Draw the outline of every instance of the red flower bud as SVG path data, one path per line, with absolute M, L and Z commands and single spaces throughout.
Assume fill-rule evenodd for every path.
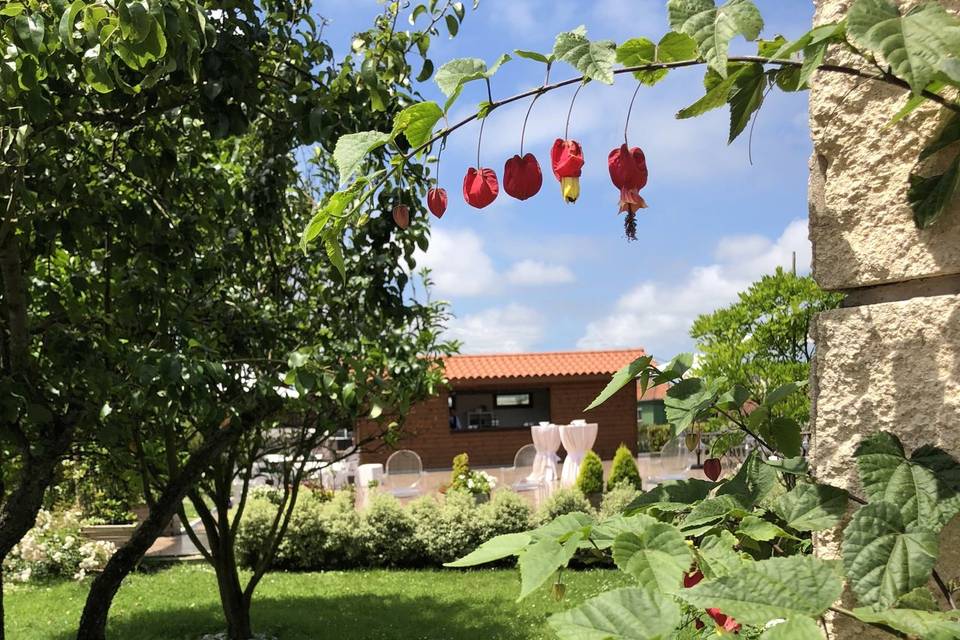
M 620 190 L 619 211 L 626 213 L 625 228 L 627 237 L 632 240 L 636 240 L 636 211 L 647 207 L 645 201 L 639 194 L 639 190 L 645 186 L 647 182 L 648 174 L 643 151 L 637 147 L 629 148 L 624 143 L 619 148 L 612 150 L 608 156 L 608 166 L 611 179 L 614 185 Z
M 409 209 L 407 205 L 399 204 L 393 208 L 393 218 L 398 227 L 405 230 L 409 225 Z
M 703 468 L 704 473 L 710 480 L 715 481 L 720 477 L 722 468 L 720 459 L 715 458 L 711 458 L 704 461 Z
M 436 216 L 438 219 L 442 217 L 446 210 L 448 201 L 447 194 L 444 188 L 433 188 L 428 191 L 427 198 L 428 207 L 432 214 Z
M 496 175 L 492 169 L 486 168 L 477 169 L 470 167 L 466 173 L 463 184 L 463 195 L 466 202 L 476 208 L 484 208 L 495 200 L 499 191 L 499 187 Z
M 690 588 L 694 586 L 700 582 L 704 577 L 703 573 L 698 569 L 696 571 L 690 572 L 685 573 L 683 577 L 683 586 L 686 588 Z
M 573 140 L 558 139 L 554 143 L 551 152 L 551 164 L 554 175 L 561 184 L 561 191 L 565 200 L 571 203 L 576 201 L 579 196 L 579 179 L 584 162 L 582 149 L 579 143 Z
M 504 189 L 508 195 L 520 200 L 525 200 L 538 193 L 542 185 L 542 173 L 538 162 L 533 154 L 528 153 L 522 157 L 515 155 L 506 161 L 503 175 Z

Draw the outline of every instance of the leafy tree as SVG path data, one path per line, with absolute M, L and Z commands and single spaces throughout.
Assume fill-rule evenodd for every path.
M 838 307 L 844 296 L 822 291 L 810 276 L 798 276 L 778 267 L 773 275 L 764 276 L 739 295 L 739 300 L 729 306 L 698 317 L 692 325 L 691 336 L 697 340 L 698 359 L 696 368 L 699 375 L 709 379 L 724 378 L 731 383 L 743 386 L 752 397 L 759 397 L 789 382 L 807 379 L 814 346 L 809 333 L 812 319 L 819 312 Z M 804 394 L 794 394 L 782 408 L 785 415 L 804 425 L 809 419 L 809 398 Z
M 621 444 L 616 451 L 612 463 L 610 475 L 607 484 L 607 491 L 609 491 L 619 484 L 627 484 L 638 490 L 642 490 L 642 482 L 636 462 L 630 449 L 626 445 Z

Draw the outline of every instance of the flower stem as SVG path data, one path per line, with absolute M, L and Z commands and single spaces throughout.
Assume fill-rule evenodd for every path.
M 542 94 L 542 92 L 537 92 L 532 99 L 524 118 L 521 132 L 520 149 L 520 155 L 522 158 L 523 154 L 526 125 L 533 106 L 537 100 Z M 545 88 L 549 83 L 551 65 L 547 63 L 546 76 L 544 82 L 541 88 Z
M 481 167 L 480 160 L 480 154 L 482 137 L 484 124 L 485 124 L 486 118 L 481 119 L 481 120 L 477 146 L 477 166 L 478 172 Z
M 628 141 L 627 136 L 630 119 L 635 99 L 640 89 L 643 85 L 639 82 L 634 92 L 629 105 L 624 128 L 624 144 L 628 145 Z
M 568 111 L 565 128 L 564 138 L 565 140 L 569 139 L 569 125 L 573 107 L 577 97 L 580 91 L 586 84 L 587 80 L 585 78 L 577 88 L 572 98 Z

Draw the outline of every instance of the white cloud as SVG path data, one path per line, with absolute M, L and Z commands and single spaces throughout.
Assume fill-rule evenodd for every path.
M 462 351 L 466 353 L 515 352 L 530 351 L 543 336 L 545 323 L 543 316 L 535 310 L 518 304 L 511 304 L 504 307 L 491 308 L 455 319 L 450 322 L 446 332 L 447 337 L 463 341 Z
M 506 275 L 507 281 L 512 284 L 519 286 L 531 286 L 561 284 L 573 282 L 575 278 L 571 270 L 564 265 L 550 264 L 538 260 L 525 259 L 513 265 Z
M 492 260 L 484 249 L 483 242 L 479 235 L 472 230 L 446 230 L 434 227 L 427 252 L 417 251 L 414 256 L 418 266 L 431 269 L 431 277 L 434 283 L 433 292 L 440 296 L 475 296 L 490 293 L 496 288 L 497 279 Z
M 608 316 L 589 323 L 577 346 L 581 348 L 604 348 L 642 346 L 661 357 L 667 357 L 688 345 L 689 327 L 697 316 L 733 302 L 737 294 L 763 275 L 773 272 L 777 266 L 790 268 L 792 252 L 796 252 L 798 271 L 809 271 L 811 248 L 807 236 L 807 220 L 797 220 L 790 223 L 778 239 L 772 240 L 759 235 L 732 236 L 719 239 L 715 251 L 716 263 L 691 269 L 685 281 L 676 284 L 650 281 L 640 283 L 622 296 Z

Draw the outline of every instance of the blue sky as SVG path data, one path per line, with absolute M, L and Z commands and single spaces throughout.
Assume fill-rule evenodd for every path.
M 549 147 L 561 135 L 573 87 L 546 94 L 536 103 L 527 130 L 525 149 L 537 155 L 544 173 L 544 188 L 533 198 L 521 203 L 502 193 L 492 205 L 479 211 L 465 204 L 460 194 L 464 171 L 475 163 L 478 126 L 469 124 L 449 139 L 441 170 L 442 184 L 450 195 L 450 206 L 442 220 L 433 220 L 431 249 L 418 262 L 433 269 L 434 297 L 450 301 L 455 316 L 448 333 L 464 342 L 464 352 L 533 351 L 643 346 L 661 360 L 692 347 L 688 327 L 695 316 L 731 302 L 750 282 L 779 265 L 789 267 L 794 250 L 800 272 L 809 270 L 810 246 L 807 237 L 807 164 L 811 149 L 804 94 L 771 93 L 757 120 L 752 141 L 753 166 L 748 162 L 747 135 L 727 147 L 728 115 L 724 108 L 692 120 L 675 120 L 674 112 L 701 97 L 703 68 L 677 70 L 655 87 L 640 89 L 630 122 L 629 141 L 645 150 L 650 178 L 642 194 L 650 207 L 638 215 L 638 242 L 627 242 L 617 210 L 618 195 L 607 174 L 606 155 L 621 142 L 627 106 L 635 85 L 633 79 L 620 75 L 612 88 L 595 82 L 582 89 L 573 112 L 569 134 L 582 143 L 586 160 L 579 202 L 566 206 L 549 168 Z M 429 55 L 438 64 L 457 57 L 478 57 L 489 61 L 516 48 L 550 52 L 556 33 L 584 24 L 591 39 L 658 38 L 668 30 L 664 0 L 482 0 L 478 11 L 468 13 L 457 39 L 435 38 Z M 496 110 L 485 124 L 481 160 L 501 177 L 505 160 L 519 151 L 520 125 L 528 103 L 521 102 Z M 346 52 L 352 33 L 366 27 L 382 7 L 374 0 L 337 0 L 321 6 L 321 13 L 333 21 L 327 29 L 335 50 Z M 763 38 L 781 34 L 794 39 L 811 27 L 812 3 L 795 0 L 755 0 L 766 20 Z M 494 98 L 507 96 L 542 83 L 543 65 L 517 58 L 503 67 L 493 79 Z M 486 93 L 481 83 L 470 84 L 451 113 L 451 122 L 470 113 Z M 572 68 L 560 63 L 551 74 L 554 81 L 578 75 Z M 418 87 L 425 97 L 443 102 L 432 80 Z M 737 41 L 734 51 L 754 53 L 755 45 Z

